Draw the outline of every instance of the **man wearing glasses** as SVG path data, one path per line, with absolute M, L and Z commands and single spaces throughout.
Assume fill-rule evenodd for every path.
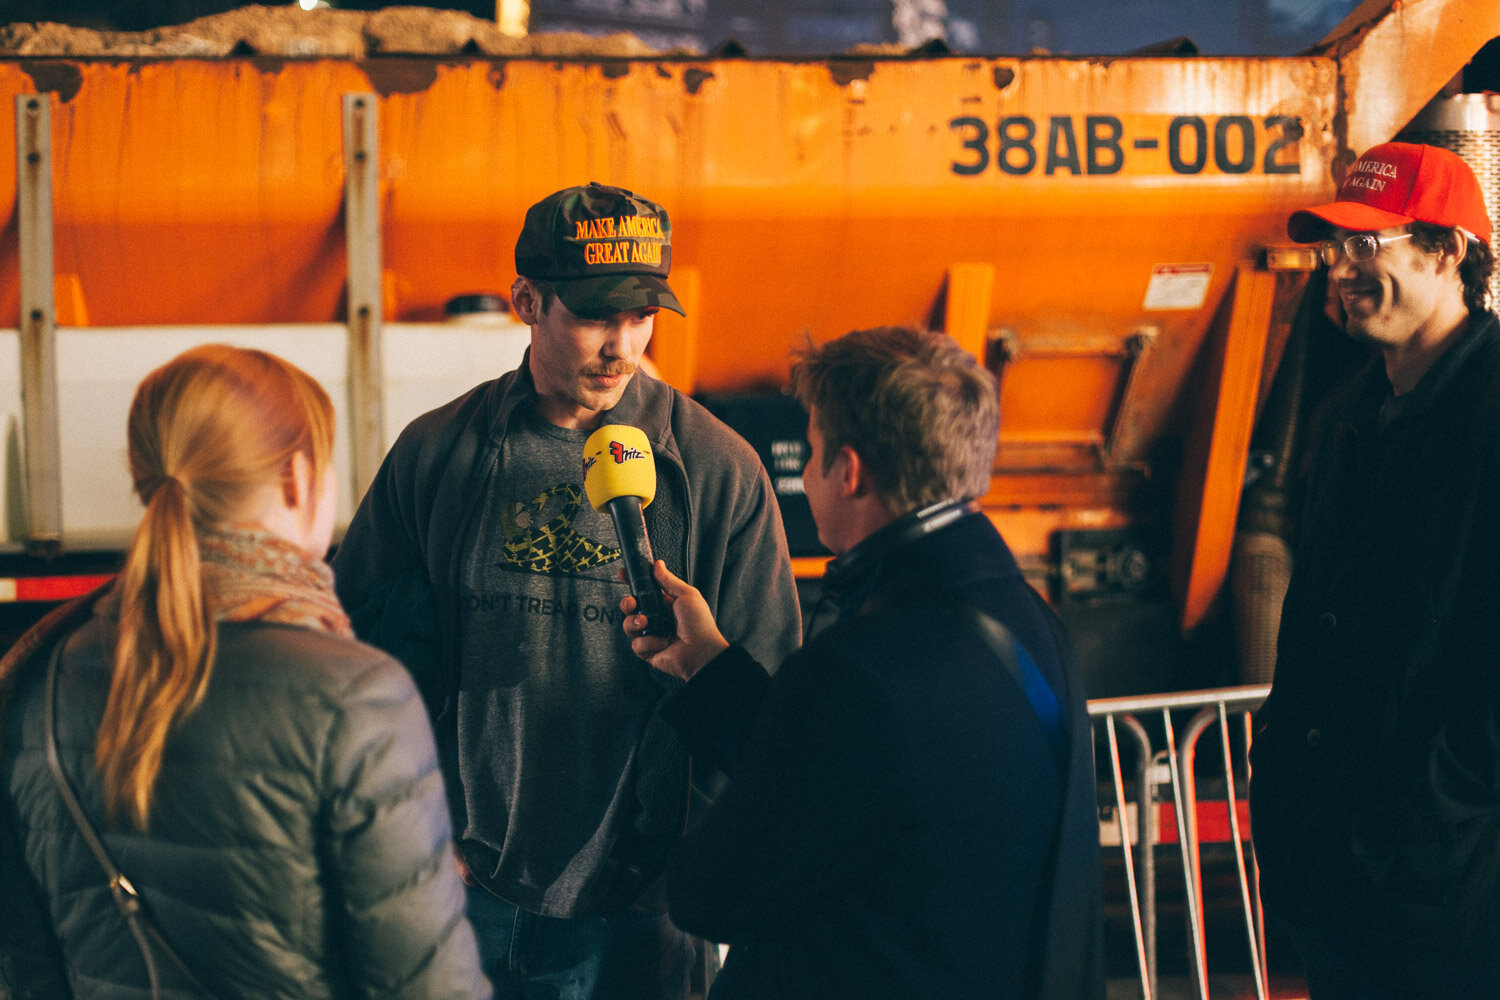
M 1294 241 L 1317 244 L 1351 336 L 1376 348 L 1371 363 L 1327 400 L 1311 432 L 1291 584 L 1285 600 L 1273 689 L 1258 717 L 1252 752 L 1251 815 L 1267 904 L 1296 942 L 1306 965 L 1311 1000 L 1500 996 L 1500 321 L 1487 308 L 1491 226 L 1477 178 L 1461 158 L 1439 147 L 1387 142 L 1368 151 L 1352 166 L 1333 203 L 1293 213 L 1287 228 Z

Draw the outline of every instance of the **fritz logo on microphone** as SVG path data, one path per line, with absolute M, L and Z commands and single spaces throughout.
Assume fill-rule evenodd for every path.
M 609 444 L 609 451 L 611 456 L 618 465 L 630 460 L 645 458 L 645 454 L 637 448 L 631 447 L 617 440 L 611 440 Z

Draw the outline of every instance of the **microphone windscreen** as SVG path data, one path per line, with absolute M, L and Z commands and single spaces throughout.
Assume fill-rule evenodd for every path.
M 585 490 L 591 505 L 602 512 L 609 501 L 626 496 L 638 497 L 644 507 L 655 497 L 656 475 L 653 456 L 647 437 L 639 428 L 627 425 L 606 424 L 597 429 L 586 441 L 583 452 L 584 480 Z

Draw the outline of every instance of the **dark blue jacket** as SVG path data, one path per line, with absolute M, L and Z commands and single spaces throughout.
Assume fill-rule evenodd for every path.
M 686 931 L 733 945 L 712 997 L 803 997 L 1084 998 L 1101 996 L 1099 852 L 1089 725 L 1084 698 L 1054 619 L 1022 575 L 1000 535 L 984 515 L 970 511 L 932 532 L 906 518 L 865 540 L 829 570 L 843 602 L 838 620 L 783 663 L 773 679 L 736 646 L 707 665 L 663 709 L 694 749 L 721 764 L 732 775 L 727 790 L 690 837 L 668 876 L 672 918 Z M 1061 703 L 1067 736 L 1065 760 L 1058 757 L 1020 689 L 972 625 L 952 609 L 964 601 L 1003 622 L 1032 655 Z

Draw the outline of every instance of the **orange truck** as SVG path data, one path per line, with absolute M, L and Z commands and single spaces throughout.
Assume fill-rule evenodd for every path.
M 515 364 L 526 334 L 498 308 L 455 319 L 445 307 L 468 293 L 505 293 L 524 208 L 557 187 L 594 180 L 633 188 L 667 205 L 674 223 L 674 284 L 689 316 L 661 315 L 651 354 L 663 378 L 720 406 L 761 446 L 789 511 L 796 511 L 801 442 L 755 415 L 776 412 L 792 346 L 868 326 L 899 322 L 945 329 L 1000 374 L 1003 428 L 985 507 L 1080 639 L 1093 696 L 1191 688 L 1260 677 L 1285 561 L 1272 529 L 1257 544 L 1238 529 L 1248 470 L 1261 485 L 1285 473 L 1284 440 L 1251 447 L 1283 354 L 1301 364 L 1297 306 L 1316 261 L 1284 236 L 1291 210 L 1332 196 L 1340 172 L 1360 150 L 1417 127 L 1436 99 L 1493 114 L 1494 98 L 1445 91 L 1500 28 L 1495 0 L 1369 0 L 1314 51 L 1291 57 L 861 54 L 793 61 L 560 48 L 541 37 L 520 49 L 479 20 L 444 22 L 443 38 L 398 30 L 437 13 L 258 10 L 280 41 L 194 29 L 80 42 L 30 25 L 0 34 L 0 134 L 15 143 L 0 159 L 0 330 L 0 419 L 4 419 L 0 602 L 38 608 L 106 574 L 137 519 L 124 464 L 123 413 L 144 372 L 191 343 L 217 339 L 274 349 L 314 372 L 339 400 L 342 523 L 406 419 Z M 799 533 L 798 574 L 814 589 L 824 561 Z

